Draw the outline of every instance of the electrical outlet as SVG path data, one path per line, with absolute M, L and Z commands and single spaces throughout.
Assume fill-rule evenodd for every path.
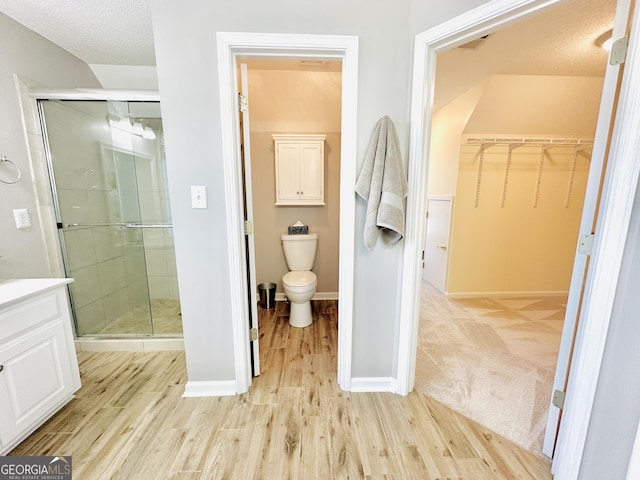
M 31 224 L 28 212 L 26 208 L 24 209 L 14 209 L 13 211 L 16 227 L 17 229 L 21 229 L 31 227 Z

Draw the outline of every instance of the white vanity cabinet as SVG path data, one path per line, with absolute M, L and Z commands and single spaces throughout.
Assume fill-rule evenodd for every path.
M 274 134 L 275 154 L 276 205 L 324 205 L 324 147 L 325 135 L 279 134 Z
M 7 280 L 0 283 L 0 454 L 5 455 L 70 400 L 75 392 L 80 388 L 80 379 L 66 289 L 70 279 L 25 279 L 21 280 Z

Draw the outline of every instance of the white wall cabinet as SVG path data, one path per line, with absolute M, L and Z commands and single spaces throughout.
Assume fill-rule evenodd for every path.
M 276 205 L 324 205 L 324 147 L 325 135 L 293 135 L 274 134 L 275 154 Z
M 80 388 L 80 379 L 66 289 L 67 279 L 38 279 L 0 282 L 0 454 L 5 455 L 70 400 L 75 392 Z M 13 296 L 11 291 L 19 292 Z

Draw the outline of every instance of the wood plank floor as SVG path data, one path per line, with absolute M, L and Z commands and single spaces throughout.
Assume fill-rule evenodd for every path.
M 125 353 L 82 352 L 78 353 L 83 384 L 75 399 L 13 451 L 10 455 L 72 455 L 74 480 L 121 479 L 203 480 L 208 479 L 393 479 L 450 480 L 551 479 L 549 462 L 533 455 L 416 391 L 405 397 L 386 393 L 343 393 L 336 384 L 337 315 L 335 301 L 314 302 L 314 325 L 301 330 L 288 326 L 287 304 L 278 302 L 274 310 L 260 310 L 260 339 L 262 375 L 255 379 L 248 393 L 234 397 L 206 398 L 181 398 L 186 378 L 184 352 Z

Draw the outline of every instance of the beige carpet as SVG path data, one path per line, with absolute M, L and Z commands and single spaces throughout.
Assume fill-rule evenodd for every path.
M 541 451 L 558 350 L 566 305 L 566 297 L 522 297 L 447 299 L 428 284 L 423 283 L 421 302 L 415 389 L 442 402 L 451 408 L 476 421 L 538 455 L 542 455 Z

